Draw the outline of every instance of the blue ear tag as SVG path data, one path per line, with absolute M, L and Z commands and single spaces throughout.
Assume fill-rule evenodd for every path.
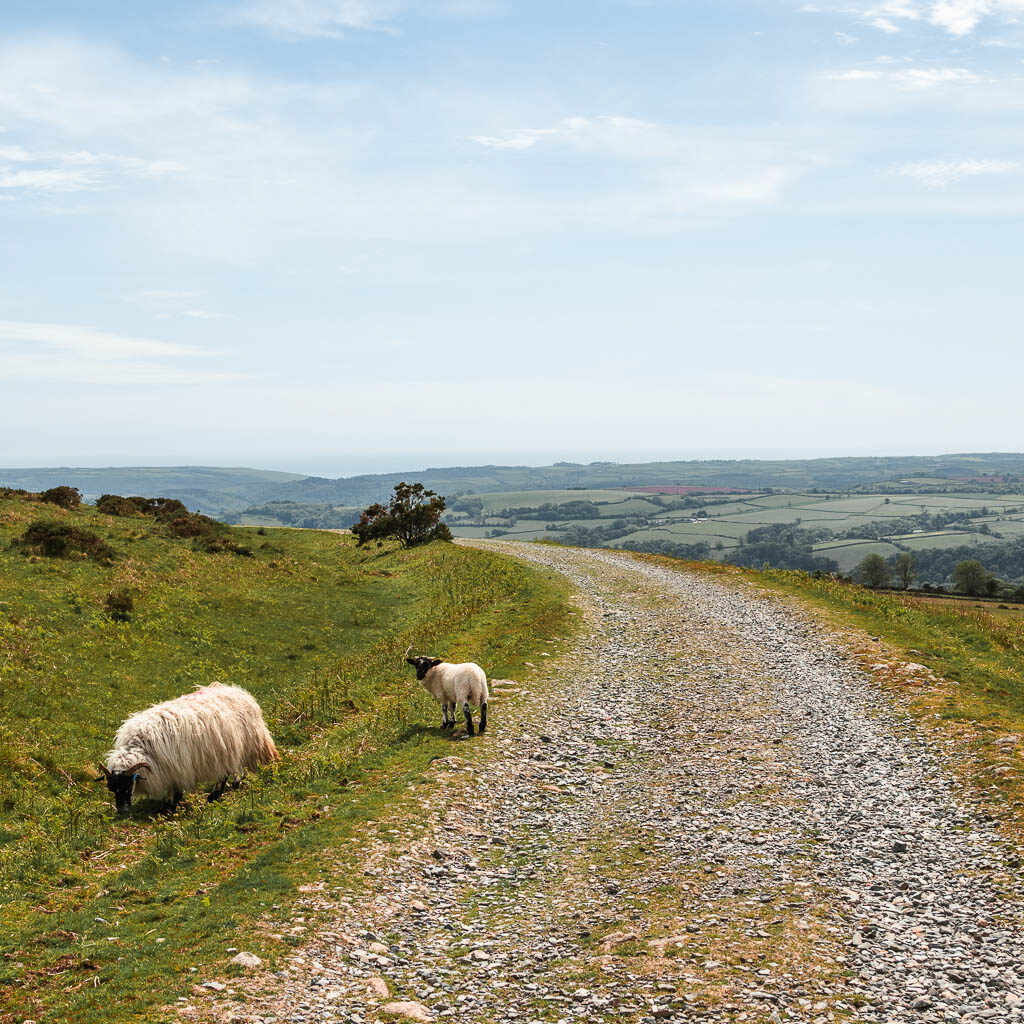
M 137 780 L 139 776 L 138 773 L 134 773 L 136 774 L 133 774 L 132 779 L 133 783 Z

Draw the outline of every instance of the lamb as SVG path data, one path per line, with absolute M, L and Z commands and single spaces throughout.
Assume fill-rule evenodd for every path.
M 480 713 L 479 728 L 480 733 L 485 733 L 487 722 L 488 687 L 485 672 L 475 663 L 449 663 L 437 658 L 421 656 L 410 658 L 407 649 L 405 661 L 416 669 L 417 679 L 428 693 L 443 705 L 443 729 L 456 726 L 456 705 L 462 705 L 468 735 L 475 734 L 470 706 L 479 708 Z
M 185 794 L 207 781 L 217 784 L 207 799 L 218 799 L 231 777 L 278 759 L 279 755 L 256 700 L 242 688 L 214 682 L 191 693 L 155 705 L 128 718 L 119 729 L 105 765 L 100 766 L 109 788 L 113 793 L 118 814 L 128 812 L 134 792 L 155 799 L 162 799 L 172 811 Z

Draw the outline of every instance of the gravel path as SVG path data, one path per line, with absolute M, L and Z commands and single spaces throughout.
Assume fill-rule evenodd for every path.
M 242 1021 L 371 1022 L 391 1013 L 409 1018 L 481 1022 L 717 1020 L 1024 1021 L 1024 937 L 1019 906 L 1004 895 L 1018 866 L 994 828 L 961 800 L 929 747 L 883 691 L 840 650 L 836 637 L 810 618 L 727 577 L 671 571 L 612 553 L 491 542 L 487 545 L 563 572 L 577 585 L 589 625 L 578 645 L 543 661 L 520 683 L 497 685 L 487 737 L 464 741 L 432 769 L 445 777 L 409 823 L 398 814 L 367 841 L 367 895 L 338 907 L 336 926 L 316 936 L 262 994 L 236 990 L 222 1017 Z

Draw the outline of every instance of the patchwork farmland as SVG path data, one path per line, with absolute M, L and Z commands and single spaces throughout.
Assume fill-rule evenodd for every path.
M 922 482 L 908 480 L 906 493 L 888 491 L 883 494 L 830 492 L 679 494 L 682 488 L 624 490 L 609 489 L 505 492 L 475 495 L 455 500 L 449 522 L 455 536 L 478 538 L 498 536 L 519 540 L 569 539 L 575 528 L 617 535 L 601 539 L 602 546 L 621 547 L 637 543 L 662 541 L 680 545 L 708 544 L 711 557 L 723 559 L 742 546 L 753 529 L 786 524 L 802 531 L 827 531 L 833 535 L 813 544 L 814 555 L 835 560 L 842 572 L 849 572 L 870 552 L 888 557 L 904 550 L 977 546 L 1024 537 L 1024 493 L 914 493 L 912 488 Z M 947 515 L 958 516 L 957 522 L 941 529 L 928 529 L 918 524 Z

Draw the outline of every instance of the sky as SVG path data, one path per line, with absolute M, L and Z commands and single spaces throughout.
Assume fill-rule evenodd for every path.
M 330 475 L 446 464 L 1024 450 L 1021 419 L 1024 189 L 1024 0 L 233 0 L 163 4 L 7 0 L 0 8 L 0 465 L 235 464 Z

